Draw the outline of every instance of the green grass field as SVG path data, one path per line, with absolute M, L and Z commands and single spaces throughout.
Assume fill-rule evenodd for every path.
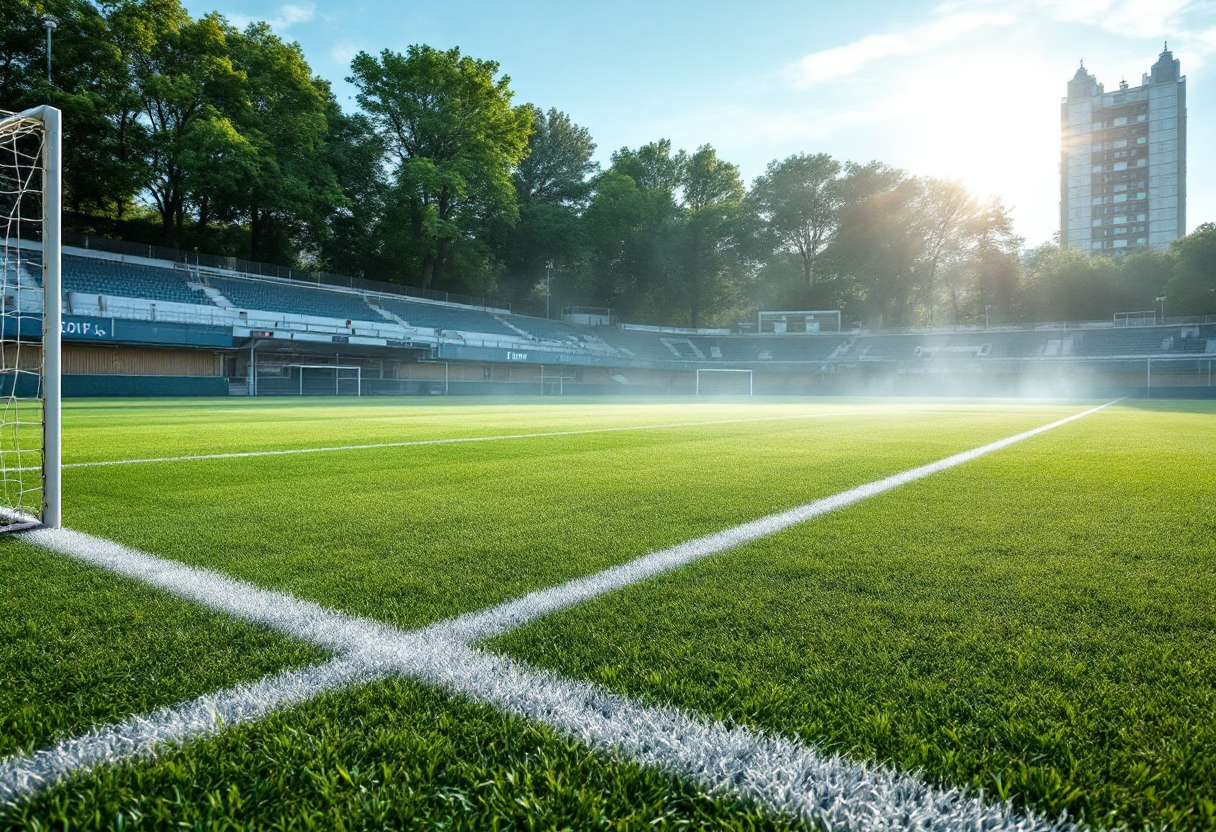
M 1216 561 L 1216 402 L 1126 402 L 819 518 L 540 619 L 484 643 L 483 648 L 653 704 L 757 729 L 859 762 L 875 762 L 1054 818 L 1062 812 L 1091 826 L 1216 830 Z M 83 532 L 408 631 L 470 613 L 1077 414 L 1099 403 L 929 400 L 538 401 L 434 400 L 74 401 L 65 410 L 64 524 Z M 409 680 L 392 678 L 338 689 L 255 722 L 162 750 L 155 757 L 106 766 L 0 805 L 0 828 L 701 828 L 783 828 L 792 822 L 761 805 L 597 750 L 545 725 Z M 330 657 L 326 651 L 8 536 L 0 544 L 0 758 L 32 752 L 99 726 Z

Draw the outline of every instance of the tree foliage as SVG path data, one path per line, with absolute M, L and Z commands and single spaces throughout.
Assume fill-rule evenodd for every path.
M 458 262 L 466 266 L 487 259 L 476 232 L 497 219 L 513 223 L 517 216 L 517 199 L 511 171 L 525 158 L 532 121 L 532 109 L 512 106 L 508 76 L 497 78 L 498 63 L 462 56 L 457 48 L 443 51 L 427 46 L 411 46 L 404 55 L 386 50 L 377 58 L 361 52 L 354 58 L 350 80 L 358 89 L 357 101 L 371 120 L 396 163 L 393 200 L 410 244 L 406 254 L 422 287 L 444 282 L 446 268 Z
M 755 181 L 749 195 L 755 212 L 763 221 L 774 252 L 791 252 L 799 257 L 808 294 L 815 286 L 819 256 L 824 251 L 839 223 L 842 203 L 841 163 L 826 154 L 820 153 L 815 155 L 801 154 L 770 163 L 765 173 Z
M 559 109 L 515 104 L 510 81 L 495 62 L 424 45 L 355 56 L 349 80 L 357 87 L 358 111 L 343 112 L 325 80 L 315 76 L 298 44 L 285 41 L 262 22 L 238 30 L 217 13 L 194 17 L 177 0 L 10 0 L 0 5 L 0 107 L 13 111 L 49 102 L 65 112 L 64 179 L 69 228 L 435 288 L 497 295 L 534 314 L 545 309 L 544 275 L 552 263 L 555 309 L 568 305 L 608 306 L 632 321 L 695 326 L 732 324 L 757 308 L 842 309 L 847 320 L 890 326 L 1107 318 L 1114 313 L 1166 307 L 1170 315 L 1216 315 L 1216 226 L 1206 225 L 1163 252 L 1140 252 L 1114 260 L 1049 245 L 1025 255 L 1006 206 L 978 200 L 957 182 L 922 178 L 875 161 L 862 164 L 807 151 L 773 161 L 748 189 L 737 167 L 707 144 L 686 152 L 665 139 L 615 151 L 602 171 L 591 132 Z M 53 76 L 47 81 L 44 13 L 56 16 Z

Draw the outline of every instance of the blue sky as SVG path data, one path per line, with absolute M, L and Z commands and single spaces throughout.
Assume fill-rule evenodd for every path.
M 352 55 L 423 43 L 497 61 L 512 80 L 517 102 L 559 108 L 592 132 L 604 162 L 612 150 L 666 137 L 684 149 L 710 143 L 750 181 L 772 160 L 800 152 L 827 152 L 842 159 L 883 161 L 921 175 L 960 179 L 978 193 L 1000 195 L 1013 210 L 1018 230 L 1032 246 L 1049 240 L 1058 223 L 1059 100 L 1080 59 L 1110 89 L 1123 78 L 1137 86 L 1167 40 L 1188 79 L 1188 228 L 1216 216 L 1216 0 L 1085 0 L 927 3 L 860 0 L 843 3 L 699 0 L 502 1 L 283 3 L 272 0 L 187 0 L 193 15 L 217 10 L 237 24 L 267 19 L 281 36 L 299 41 L 316 73 L 331 80 L 343 106 L 354 109 L 353 90 L 344 81 Z

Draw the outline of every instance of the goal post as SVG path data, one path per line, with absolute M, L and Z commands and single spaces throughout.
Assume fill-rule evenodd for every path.
M 753 395 L 753 371 L 749 369 L 705 368 L 697 368 L 696 373 L 696 396 L 713 394 L 726 395 Z
M 61 526 L 61 360 L 62 288 L 61 257 L 61 111 L 47 105 L 17 113 L 0 112 L 0 215 L 4 236 L 0 257 L 0 488 L 0 531 L 14 531 L 42 524 L 54 528 Z

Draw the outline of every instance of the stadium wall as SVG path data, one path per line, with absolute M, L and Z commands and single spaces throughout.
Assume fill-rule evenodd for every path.
M 91 375 L 121 375 L 130 376 L 217 377 L 223 374 L 223 360 L 220 354 L 211 351 L 178 349 L 153 349 L 123 346 L 110 347 L 66 343 L 63 352 L 64 374 Z
M 68 397 L 181 397 L 228 395 L 228 380 L 223 375 L 223 356 L 217 353 L 203 350 L 81 344 L 65 342 L 63 348 L 63 396 Z M 5 351 L 5 365 L 19 364 L 24 369 L 35 369 L 41 365 L 41 346 L 35 343 L 25 343 L 19 352 Z M 2 388 L 0 395 L 7 395 L 12 391 Z
M 203 397 L 228 395 L 228 380 L 221 376 L 175 376 L 98 374 L 94 375 L 64 374 L 62 385 L 64 398 L 91 397 Z

